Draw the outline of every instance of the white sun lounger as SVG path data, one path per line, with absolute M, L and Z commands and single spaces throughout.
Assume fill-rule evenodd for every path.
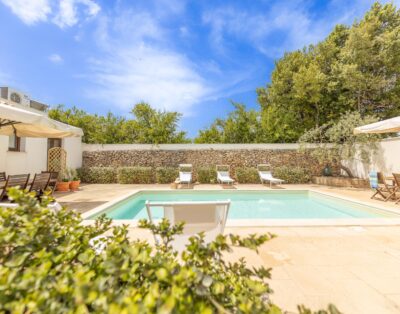
M 270 166 L 266 164 L 261 164 L 257 166 L 258 173 L 262 184 L 264 184 L 264 182 L 268 182 L 270 183 L 270 187 L 272 187 L 272 184 L 281 184 L 285 181 L 283 180 L 278 178 L 274 178 L 271 172 L 272 171 L 261 170 L 261 168 L 265 168 Z
M 173 248 L 179 252 L 183 251 L 188 243 L 190 237 L 203 231 L 205 235 L 205 242 L 208 243 L 212 242 L 219 234 L 223 234 L 230 206 L 230 200 L 225 201 L 220 201 L 184 202 L 153 202 L 147 201 L 146 204 L 147 213 L 150 221 L 154 223 L 153 214 L 153 209 L 162 207 L 163 213 L 163 217 L 168 219 L 172 225 L 173 225 L 179 222 L 185 222 L 183 234 L 174 236 L 175 238 L 172 243 Z M 156 243 L 160 243 L 160 239 L 158 236 L 154 235 Z
M 217 181 L 222 184 L 233 184 L 235 181 L 230 177 L 229 168 L 230 169 L 229 165 L 217 165 L 216 167 L 217 177 Z M 227 169 L 229 170 L 221 170 L 223 169 Z
M 189 186 L 192 182 L 192 165 L 190 164 L 180 164 L 179 167 L 179 183 L 182 184 L 186 184 Z M 190 171 L 187 170 L 190 169 Z

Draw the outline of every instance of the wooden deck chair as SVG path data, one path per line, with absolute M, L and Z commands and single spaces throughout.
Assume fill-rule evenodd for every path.
M 218 182 L 222 184 L 232 184 L 235 182 L 230 176 L 230 166 L 228 165 L 216 165 L 217 179 Z
M 393 174 L 392 173 L 394 180 L 396 184 L 396 192 L 399 192 L 400 190 L 400 174 L 398 173 L 394 173 Z M 400 203 L 400 197 L 398 197 L 397 196 L 396 201 L 395 205 L 396 204 Z
M 388 184 L 384 175 L 380 172 L 374 172 L 374 171 L 369 174 L 370 185 L 373 190 L 375 190 L 375 192 L 371 197 L 371 199 L 376 199 L 376 196 L 379 195 L 382 197 L 385 202 L 391 198 L 396 192 L 394 188 L 394 186 Z M 389 194 L 387 195 L 384 194 Z
M 6 181 L 6 172 L 0 172 L 0 181 Z
M 30 192 L 34 191 L 39 198 L 48 187 L 51 175 L 48 171 L 47 173 L 45 173 L 35 174 L 35 175 L 29 190 Z
M 181 252 L 189 242 L 190 237 L 203 231 L 205 235 L 205 242 L 208 243 L 212 242 L 219 234 L 223 234 L 230 207 L 230 200 L 225 201 L 212 201 L 190 202 L 146 202 L 146 209 L 150 221 L 154 223 L 153 210 L 154 208 L 160 209 L 164 212 L 159 217 L 167 218 L 170 222 L 173 225 L 179 222 L 185 222 L 184 230 L 182 235 L 177 235 L 172 243 L 173 248 L 179 252 Z M 160 238 L 154 235 L 156 243 L 160 243 Z
M 50 178 L 48 186 L 51 190 L 51 195 L 55 191 L 58 179 L 59 174 L 58 172 L 46 171 L 42 171 L 42 173 L 50 173 Z
M 30 174 L 23 174 L 21 175 L 10 175 L 8 176 L 5 184 L 0 195 L 0 201 L 2 201 L 8 198 L 7 191 L 8 188 L 15 187 L 19 186 L 22 189 L 26 189 L 27 186 L 29 181 Z

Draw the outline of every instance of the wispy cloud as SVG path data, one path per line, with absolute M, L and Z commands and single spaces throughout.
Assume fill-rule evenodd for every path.
M 301 48 L 307 45 L 316 43 L 324 38 L 337 23 L 351 23 L 371 6 L 372 0 L 362 0 L 350 2 L 343 0 L 333 0 L 325 3 L 327 10 L 316 15 L 311 6 L 313 2 L 306 2 L 298 1 L 289 1 L 269 2 L 264 11 L 259 8 L 243 10 L 243 8 L 231 5 L 226 5 L 205 11 L 202 16 L 203 23 L 210 27 L 210 39 L 214 49 L 220 52 L 225 52 L 226 46 L 230 41 L 232 37 L 250 44 L 264 54 L 273 58 L 280 57 L 283 52 Z
M 29 25 L 34 24 L 38 22 L 42 22 L 47 20 L 48 16 L 52 11 L 49 0 L 1 0 L 4 4 L 10 8 L 12 12 L 16 15 L 25 23 Z
M 196 70 L 194 65 L 183 55 L 170 46 L 166 33 L 156 20 L 147 12 L 125 11 L 116 17 L 103 18 L 99 23 L 96 36 L 103 53 L 101 57 L 90 58 L 90 76 L 94 81 L 95 85 L 87 92 L 87 96 L 109 102 L 124 109 L 130 108 L 135 102 L 146 101 L 156 107 L 171 110 L 177 110 L 188 114 L 192 106 L 210 92 L 206 82 Z
M 87 19 L 96 16 L 100 10 L 100 6 L 93 0 L 59 0 L 55 1 L 45 0 L 1 0 L 4 4 L 10 8 L 12 12 L 22 20 L 26 25 L 32 25 L 37 23 L 50 21 L 62 28 L 72 26 L 78 23 L 82 19 Z
M 47 58 L 53 63 L 58 64 L 63 62 L 64 61 L 62 57 L 58 54 L 52 54 Z

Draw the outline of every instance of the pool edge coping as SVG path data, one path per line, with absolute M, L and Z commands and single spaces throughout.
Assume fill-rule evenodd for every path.
M 225 227 L 308 227 L 331 226 L 393 226 L 400 225 L 400 217 L 398 218 L 361 218 L 339 219 L 242 219 L 228 220 Z M 400 215 L 400 208 L 380 206 L 379 204 L 372 204 L 369 202 L 358 200 L 354 198 L 324 191 L 320 191 L 312 188 L 306 188 L 296 189 L 291 188 L 283 190 L 264 190 L 250 189 L 238 190 L 242 192 L 282 192 L 287 191 L 310 192 L 366 206 Z M 108 208 L 117 204 L 141 192 L 167 192 L 176 190 L 149 190 L 145 189 L 136 189 L 92 209 L 82 214 L 83 224 L 92 224 L 96 219 L 86 219 L 89 217 L 100 213 Z M 121 219 L 112 221 L 112 225 L 128 225 L 131 227 L 137 227 L 138 219 Z M 217 192 L 220 190 L 196 190 L 199 192 Z M 194 190 L 189 191 L 193 192 Z

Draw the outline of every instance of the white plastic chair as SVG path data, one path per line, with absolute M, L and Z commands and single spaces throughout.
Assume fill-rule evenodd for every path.
M 260 164 L 258 165 L 257 166 L 257 170 L 262 184 L 267 181 L 268 182 L 270 183 L 270 187 L 272 187 L 272 184 L 281 184 L 285 181 L 283 180 L 278 178 L 274 178 L 271 172 L 272 171 L 262 170 L 260 169 L 265 168 L 263 169 L 268 168 L 271 166 L 267 164 Z
M 182 235 L 176 235 L 172 243 L 173 248 L 179 252 L 183 251 L 188 243 L 190 237 L 201 232 L 205 232 L 205 243 L 211 243 L 219 234 L 223 234 L 230 206 L 230 200 L 225 201 L 217 201 L 185 202 L 154 202 L 146 201 L 146 209 L 150 222 L 154 223 L 152 211 L 155 207 L 162 208 L 163 210 L 163 217 L 169 220 L 172 226 L 173 225 L 180 222 L 185 222 L 185 223 Z M 156 243 L 160 243 L 160 238 L 154 234 L 154 236 Z
M 229 168 L 230 169 L 229 165 L 217 165 L 216 167 L 217 177 L 217 181 L 222 184 L 233 184 L 235 181 L 230 177 Z M 222 170 L 224 169 L 228 169 L 229 170 Z

